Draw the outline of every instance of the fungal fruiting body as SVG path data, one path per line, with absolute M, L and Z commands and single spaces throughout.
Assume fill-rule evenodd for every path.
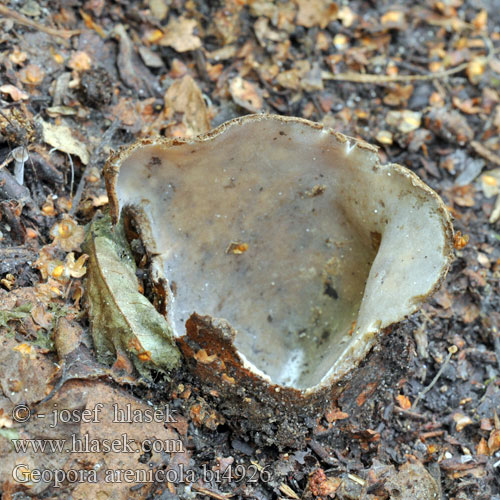
M 225 377 L 251 376 L 264 385 L 310 394 L 339 380 L 366 356 L 381 330 L 411 314 L 436 289 L 446 273 L 452 255 L 452 230 L 447 211 L 440 198 L 413 173 L 397 164 L 381 165 L 374 147 L 302 119 L 265 115 L 251 115 L 228 122 L 206 135 L 190 140 L 146 139 L 112 156 L 106 168 L 106 181 L 115 222 L 123 212 L 134 215 L 156 274 L 168 281 L 167 317 L 177 337 L 184 337 L 189 318 L 205 324 L 204 335 L 213 335 L 235 345 L 218 354 Z

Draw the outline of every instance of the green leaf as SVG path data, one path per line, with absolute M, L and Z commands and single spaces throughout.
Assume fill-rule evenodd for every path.
M 8 327 L 8 322 L 14 320 L 21 320 L 25 318 L 30 316 L 30 312 L 32 308 L 32 303 L 26 303 L 16 308 L 11 311 L 4 310 L 0 311 L 0 327 Z
M 180 354 L 175 344 L 171 328 L 165 319 L 139 291 L 139 284 L 135 274 L 136 266 L 120 225 L 113 229 L 109 216 L 92 222 L 83 249 L 89 256 L 86 286 L 92 334 L 99 361 L 108 364 L 112 362 L 117 355 L 125 355 L 131 360 L 140 374 L 150 379 L 152 369 L 168 374 L 180 364 Z

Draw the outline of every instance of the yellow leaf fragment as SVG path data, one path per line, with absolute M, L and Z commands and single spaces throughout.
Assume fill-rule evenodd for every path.
M 380 143 L 389 145 L 393 143 L 393 134 L 389 131 L 385 130 L 381 130 L 377 133 L 376 138 L 376 140 Z
M 458 432 L 462 431 L 465 427 L 473 423 L 473 420 L 468 416 L 461 413 L 455 413 L 453 416 L 453 420 L 454 420 L 456 424 L 456 428 Z
M 401 11 L 397 10 L 393 10 L 385 13 L 381 18 L 381 24 L 385 26 L 390 25 L 399 25 L 403 23 L 404 21 L 404 13 Z
M 70 68 L 78 72 L 88 71 L 91 67 L 91 59 L 89 55 L 84 51 L 78 51 L 73 53 L 68 64 Z
M 92 29 L 100 36 L 103 38 L 106 38 L 106 34 L 101 26 L 94 22 L 91 16 L 84 11 L 80 9 L 80 14 L 82 17 L 84 21 L 87 28 Z
M 12 349 L 19 352 L 23 355 L 23 356 L 28 357 L 31 359 L 35 359 L 36 357 L 36 353 L 32 346 L 26 343 L 22 343 Z
M 255 85 L 252 83 L 238 76 L 238 77 L 233 78 L 230 84 L 230 93 L 233 99 L 238 105 L 251 112 L 257 112 L 262 109 L 263 104 L 262 99 Z
M 473 59 L 469 62 L 466 69 L 466 73 L 471 84 L 475 84 L 479 83 L 486 69 L 487 61 L 485 57 L 480 56 Z
M 9 95 L 14 102 L 17 102 L 21 100 L 25 100 L 29 99 L 29 95 L 25 92 L 15 86 L 11 84 L 5 84 L 0 86 L 0 91 L 1 93 Z
M 165 29 L 165 35 L 157 42 L 162 46 L 169 46 L 173 48 L 178 52 L 184 52 L 199 49 L 202 45 L 200 38 L 194 34 L 194 31 L 197 27 L 197 21 L 194 19 L 189 19 L 184 17 L 180 17 L 177 19 L 171 19 Z
M 216 354 L 210 355 L 209 356 L 205 349 L 201 349 L 194 354 L 194 358 L 199 362 L 203 364 L 209 364 L 216 360 L 217 359 L 217 355 Z
M 486 10 L 482 9 L 472 21 L 473 26 L 478 30 L 485 30 L 487 27 L 488 14 Z
M 22 82 L 28 85 L 37 86 L 41 84 L 46 73 L 37 65 L 33 64 L 29 64 L 29 65 L 22 69 L 19 75 Z
M 408 397 L 404 395 L 398 395 L 396 398 L 400 407 L 403 409 L 407 410 L 411 408 L 412 404 Z
M 11 53 L 9 55 L 9 60 L 15 64 L 20 65 L 26 61 L 27 57 L 27 53 L 23 51 L 22 51 L 17 47 L 15 47 Z
M 231 242 L 229 246 L 227 247 L 226 252 L 228 254 L 240 255 L 247 251 L 249 247 L 248 243 Z
M 409 110 L 403 110 L 401 111 L 390 111 L 387 115 L 386 120 L 389 125 L 396 127 L 401 132 L 405 134 L 410 132 L 419 128 L 421 123 L 421 113 Z
M 478 455 L 489 455 L 489 448 L 486 440 L 482 437 L 478 445 L 477 444 L 476 453 Z

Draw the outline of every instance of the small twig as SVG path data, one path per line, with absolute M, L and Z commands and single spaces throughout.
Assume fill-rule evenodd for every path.
M 357 73 L 351 72 L 335 74 L 327 71 L 322 71 L 322 78 L 326 80 L 343 81 L 347 81 L 355 83 L 364 83 L 383 84 L 397 82 L 404 82 L 422 80 L 430 80 L 443 78 L 464 71 L 468 66 L 470 62 L 465 62 L 453 68 L 437 72 L 420 75 L 386 75 Z M 490 61 L 494 54 L 498 52 L 500 48 L 494 48 L 491 40 L 485 38 L 485 44 L 488 48 L 488 54 L 486 57 L 486 64 Z
M 472 141 L 470 144 L 474 151 L 481 156 L 490 162 L 500 166 L 500 156 L 496 154 L 492 151 L 480 143 L 476 141 Z
M 445 432 L 444 430 L 433 430 L 435 431 L 431 431 L 419 434 L 419 438 L 423 441 L 424 441 L 431 438 L 436 437 L 442 436 Z
M 68 157 L 71 169 L 71 174 L 70 193 L 70 197 L 74 196 L 73 195 L 74 179 L 74 166 L 71 155 L 68 153 L 66 153 Z M 57 151 L 57 148 L 53 148 L 49 151 L 49 155 L 50 155 L 55 151 Z
M 309 446 L 318 457 L 322 460 L 329 465 L 338 465 L 338 461 L 330 455 L 326 449 L 318 442 L 314 440 L 309 441 Z
M 335 74 L 330 72 L 322 72 L 322 79 L 341 81 L 348 81 L 356 83 L 367 83 L 382 84 L 396 82 L 404 82 L 420 80 L 430 80 L 438 78 L 443 78 L 462 71 L 466 69 L 469 63 L 463 63 L 448 70 L 422 75 L 382 75 L 374 74 L 350 73 L 352 72 Z
M 121 123 L 120 119 L 117 118 L 104 133 L 101 141 L 92 154 L 92 156 L 85 168 L 81 178 L 74 197 L 72 201 L 72 206 L 69 214 L 73 216 L 77 209 L 82 197 L 87 177 L 97 161 L 99 155 L 105 145 L 109 143 Z
M 292 498 L 296 500 L 300 500 L 300 498 L 295 491 L 292 490 L 289 486 L 284 483 L 282 483 L 279 488 L 279 490 L 289 498 Z
M 0 14 L 4 16 L 8 17 L 12 19 L 19 24 L 36 29 L 36 30 L 44 32 L 52 36 L 58 37 L 62 38 L 66 40 L 80 33 L 80 30 L 67 30 L 55 29 L 47 27 L 32 20 L 26 17 L 19 13 L 12 10 L 5 6 L 0 4 Z
M 234 495 L 230 494 L 224 494 L 218 493 L 206 488 L 193 484 L 191 486 L 194 490 L 199 492 L 205 495 L 209 496 L 218 500 L 226 500 L 232 497 Z
M 430 384 L 419 393 L 412 407 L 412 408 L 416 408 L 419 402 L 423 396 L 433 388 L 442 374 L 445 368 L 451 359 L 453 352 L 456 352 L 456 350 L 450 350 L 445 360 L 442 364 L 440 368 Z
M 73 195 L 74 179 L 74 166 L 71 155 L 68 152 L 67 155 L 70 163 L 71 171 L 71 176 L 70 193 L 70 197 L 74 196 Z
M 500 370 L 500 337 L 498 333 L 494 330 L 492 333 L 493 337 L 493 341 L 495 353 L 497 359 L 497 363 Z
M 12 156 L 11 155 L 7 155 L 6 159 L 0 164 L 0 170 L 4 168 L 4 167 L 8 165 L 14 160 Z
M 398 406 L 394 406 L 394 412 L 404 415 L 417 420 L 425 420 L 428 418 L 427 417 L 421 414 L 414 412 L 410 410 L 406 410 Z

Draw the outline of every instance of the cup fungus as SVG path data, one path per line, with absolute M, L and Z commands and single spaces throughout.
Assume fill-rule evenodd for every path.
M 185 355 L 199 374 L 223 391 L 241 391 L 241 387 L 258 389 L 284 401 L 314 399 L 314 394 L 324 394 L 364 359 L 383 330 L 412 313 L 437 288 L 447 272 L 452 253 L 452 229 L 447 210 L 437 194 L 406 168 L 395 164 L 381 165 L 375 147 L 303 119 L 266 115 L 253 115 L 229 121 L 208 134 L 185 140 L 145 139 L 113 155 L 106 167 L 106 181 L 115 223 L 122 212 L 134 217 L 151 260 L 155 276 L 167 281 L 166 314 Z

